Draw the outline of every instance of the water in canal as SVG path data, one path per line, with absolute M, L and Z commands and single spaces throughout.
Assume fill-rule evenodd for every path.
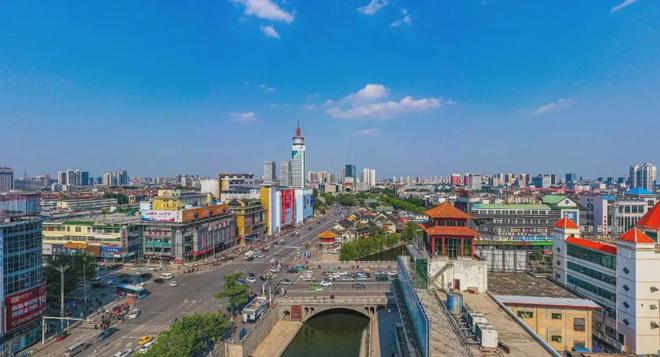
M 392 248 L 376 253 L 367 256 L 358 260 L 363 261 L 396 261 L 397 257 L 401 255 L 409 256 L 409 253 L 404 245 L 396 247 Z
M 305 322 L 303 326 L 284 353 L 282 357 L 355 357 L 359 356 L 361 336 L 362 332 L 368 324 L 369 320 L 365 317 L 357 313 L 347 311 L 337 310 L 326 313 L 321 313 Z

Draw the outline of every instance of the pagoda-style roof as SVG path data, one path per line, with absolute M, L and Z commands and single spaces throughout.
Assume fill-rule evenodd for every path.
M 336 238 L 336 234 L 330 231 L 327 230 L 322 232 L 318 235 L 318 238 L 323 239 L 332 239 Z
M 618 240 L 638 244 L 638 243 L 647 244 L 655 244 L 656 242 L 642 231 L 635 227 L 634 227 L 618 237 Z
M 566 217 L 563 217 L 553 225 L 555 228 L 568 229 L 579 229 L 579 226 L 578 226 L 570 219 Z
M 660 202 L 653 207 L 638 221 L 637 226 L 642 228 L 646 228 L 654 230 L 660 230 Z
M 431 218 L 438 219 L 444 218 L 455 219 L 472 219 L 473 217 L 462 211 L 456 208 L 450 203 L 446 201 L 441 204 L 437 206 L 425 211 L 424 213 Z
M 479 234 L 474 230 L 466 226 L 433 226 L 429 227 L 425 227 L 424 230 L 428 236 L 450 236 L 473 237 L 477 237 Z

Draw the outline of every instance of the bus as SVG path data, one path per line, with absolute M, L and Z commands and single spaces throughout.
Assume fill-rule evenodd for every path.
M 263 296 L 258 296 L 253 299 L 247 306 L 243 308 L 242 313 L 244 322 L 255 322 L 267 311 L 268 307 L 268 299 Z
M 117 284 L 117 293 L 119 294 L 126 295 L 130 297 L 135 297 L 141 299 L 145 297 L 149 294 L 148 290 L 143 287 L 137 285 L 127 284 Z

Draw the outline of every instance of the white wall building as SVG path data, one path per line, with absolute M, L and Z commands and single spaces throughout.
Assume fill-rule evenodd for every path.
M 295 135 L 292 139 L 292 149 L 291 172 L 291 180 L 290 187 L 298 189 L 302 189 L 306 187 L 306 150 L 304 141 L 304 137 L 302 137 L 300 127 L 298 126 L 295 131 Z

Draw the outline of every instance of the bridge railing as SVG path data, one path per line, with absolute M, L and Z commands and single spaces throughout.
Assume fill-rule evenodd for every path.
M 388 302 L 387 297 L 383 296 L 359 297 L 336 297 L 332 299 L 326 297 L 322 298 L 318 297 L 290 297 L 277 297 L 276 299 L 279 304 L 304 304 L 327 305 L 345 305 L 343 304 L 351 305 L 374 304 L 383 304 Z

